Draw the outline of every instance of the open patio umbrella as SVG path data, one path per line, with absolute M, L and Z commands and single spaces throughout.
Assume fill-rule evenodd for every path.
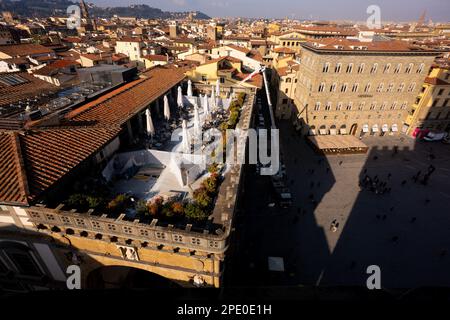
M 147 108 L 146 113 L 147 131 L 148 135 L 153 136 L 155 133 L 155 129 L 152 120 L 150 109 L 148 109 Z
M 164 97 L 164 118 L 167 120 L 171 119 L 170 118 L 170 108 L 168 98 L 166 94 Z
M 183 102 L 182 89 L 180 85 L 178 88 L 177 103 L 177 104 L 181 109 L 183 106 Z

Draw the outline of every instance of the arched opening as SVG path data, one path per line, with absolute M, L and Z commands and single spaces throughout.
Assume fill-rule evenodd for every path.
M 171 280 L 154 273 L 140 269 L 126 266 L 103 266 L 94 270 L 89 273 L 86 282 L 87 289 L 133 289 L 156 288 L 179 288 L 180 286 Z
M 358 126 L 355 122 L 351 127 L 350 131 L 350 135 L 356 135 L 358 127 Z

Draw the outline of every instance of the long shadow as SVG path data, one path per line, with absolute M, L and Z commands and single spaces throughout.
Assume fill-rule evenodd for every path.
M 321 284 L 326 285 L 352 285 L 365 286 L 368 275 L 365 270 L 371 265 L 378 265 L 381 270 L 381 284 L 383 288 L 414 288 L 430 286 L 450 286 L 450 237 L 448 236 L 450 228 L 449 180 L 450 174 L 450 147 L 440 142 L 429 142 L 417 141 L 410 137 L 403 135 L 394 137 L 368 137 L 363 139 L 371 148 L 359 175 L 359 181 L 373 180 L 358 191 L 340 236 L 328 262 Z M 378 186 L 373 189 L 374 179 L 378 180 Z M 427 180 L 425 176 L 428 172 L 432 172 Z M 379 186 L 386 182 L 386 187 Z
M 335 179 L 326 157 L 315 154 L 302 137 L 295 129 L 291 121 L 283 121 L 279 123 L 281 152 L 286 169 L 286 182 L 291 191 L 293 202 L 291 208 L 282 208 L 278 206 L 269 176 L 262 176 L 257 173 L 255 166 L 247 166 L 243 190 L 241 197 L 241 206 L 236 218 L 235 252 L 233 252 L 232 263 L 226 274 L 227 286 L 248 286 L 252 287 L 271 286 L 283 286 L 314 285 L 319 282 L 323 269 L 326 265 L 330 254 L 329 248 L 323 227 L 318 222 L 316 215 L 316 208 L 335 183 Z M 269 271 L 268 257 L 283 257 L 285 272 Z M 271 123 L 267 110 L 267 103 L 265 94 L 261 91 L 258 96 L 262 103 L 263 114 L 266 124 Z

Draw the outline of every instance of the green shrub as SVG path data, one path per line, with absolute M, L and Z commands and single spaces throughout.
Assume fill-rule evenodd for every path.
M 149 213 L 153 216 L 158 216 L 161 212 L 161 211 L 163 204 L 163 199 L 160 197 L 156 197 L 152 202 L 148 204 Z
M 208 208 L 210 207 L 212 203 L 212 199 L 209 195 L 207 190 L 203 187 L 200 188 L 194 191 L 194 193 L 193 197 L 195 201 L 200 207 L 204 208 Z
M 129 198 L 130 197 L 125 194 L 118 194 L 114 199 L 109 202 L 107 207 L 111 212 L 118 213 L 123 212 L 125 209 Z
M 139 215 L 141 215 L 145 216 L 149 214 L 149 209 L 146 201 L 144 200 L 140 200 L 136 203 L 135 208 L 136 210 Z
M 187 218 L 197 221 L 202 221 L 207 219 L 208 217 L 208 215 L 198 204 L 194 203 L 188 203 L 185 208 L 185 214 Z

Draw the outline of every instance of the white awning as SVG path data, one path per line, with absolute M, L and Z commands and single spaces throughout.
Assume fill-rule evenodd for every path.
M 316 130 L 314 129 L 310 129 L 309 131 L 309 135 L 316 135 Z
M 330 129 L 330 135 L 336 135 L 337 134 L 337 130 L 334 128 L 332 129 Z
M 389 128 L 387 124 L 384 124 L 382 127 L 382 131 L 384 132 L 388 132 L 389 130 Z
M 327 134 L 327 130 L 325 129 L 320 129 L 319 131 L 321 135 L 326 135 Z
M 365 133 L 369 132 L 369 127 L 366 123 L 364 126 L 363 124 L 363 129 L 361 130 Z
M 340 130 L 340 134 L 343 135 L 347 134 L 346 128 L 341 128 Z
M 372 130 L 374 132 L 379 132 L 379 130 L 378 125 L 373 125 Z
M 398 132 L 398 128 L 397 124 L 393 124 L 391 129 L 392 129 L 393 132 Z

